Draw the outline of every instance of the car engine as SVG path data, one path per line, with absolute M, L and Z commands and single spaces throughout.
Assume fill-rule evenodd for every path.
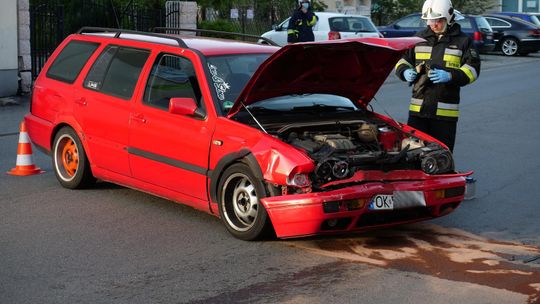
M 421 170 L 428 174 L 443 174 L 455 171 L 451 153 L 437 143 L 420 140 L 412 134 L 408 134 L 382 121 L 354 121 L 342 122 L 318 123 L 311 124 L 307 123 L 289 124 L 283 127 L 277 132 L 280 139 L 305 152 L 314 160 L 316 167 L 312 177 L 315 186 L 322 185 L 330 182 L 349 178 L 358 170 Z

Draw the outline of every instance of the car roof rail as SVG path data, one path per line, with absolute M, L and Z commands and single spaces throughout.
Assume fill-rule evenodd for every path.
M 179 47 L 188 48 L 186 44 L 181 38 L 158 33 L 146 32 L 114 28 L 96 27 L 81 27 L 77 32 L 77 34 L 97 35 L 102 36 L 108 36 L 116 38 L 125 39 L 136 40 L 140 41 L 151 42 L 163 44 L 179 46 Z
M 168 32 L 168 34 L 172 34 L 170 32 L 176 33 L 183 32 L 208 33 L 206 34 L 217 34 L 230 35 L 242 37 L 259 39 L 264 41 L 270 45 L 275 46 L 281 46 L 269 38 L 256 35 L 246 34 L 244 33 L 230 32 L 213 30 L 203 29 L 176 28 L 162 27 L 156 27 L 152 30 L 155 32 Z

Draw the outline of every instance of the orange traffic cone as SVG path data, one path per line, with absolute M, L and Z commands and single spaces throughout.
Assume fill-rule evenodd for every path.
M 19 176 L 24 176 L 42 173 L 44 172 L 39 168 L 34 165 L 32 154 L 32 149 L 30 139 L 27 132 L 25 123 L 23 120 L 20 125 L 20 131 L 17 154 L 16 167 L 6 173 Z

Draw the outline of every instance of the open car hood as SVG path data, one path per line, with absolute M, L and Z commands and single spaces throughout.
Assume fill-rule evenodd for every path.
M 371 100 L 405 51 L 424 40 L 416 37 L 406 38 L 356 38 L 308 43 L 291 44 L 283 47 L 263 62 L 248 83 L 229 112 L 229 117 L 237 113 L 243 105 L 247 106 L 262 100 L 280 96 L 295 94 L 308 94 L 321 93 L 337 95 L 349 98 L 359 106 L 365 107 Z

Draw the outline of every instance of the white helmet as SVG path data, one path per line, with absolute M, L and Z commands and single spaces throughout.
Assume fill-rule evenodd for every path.
M 448 24 L 450 25 L 454 22 L 455 16 L 454 11 L 451 0 L 426 0 L 423 5 L 421 18 L 425 20 L 431 20 L 443 18 L 446 18 Z

